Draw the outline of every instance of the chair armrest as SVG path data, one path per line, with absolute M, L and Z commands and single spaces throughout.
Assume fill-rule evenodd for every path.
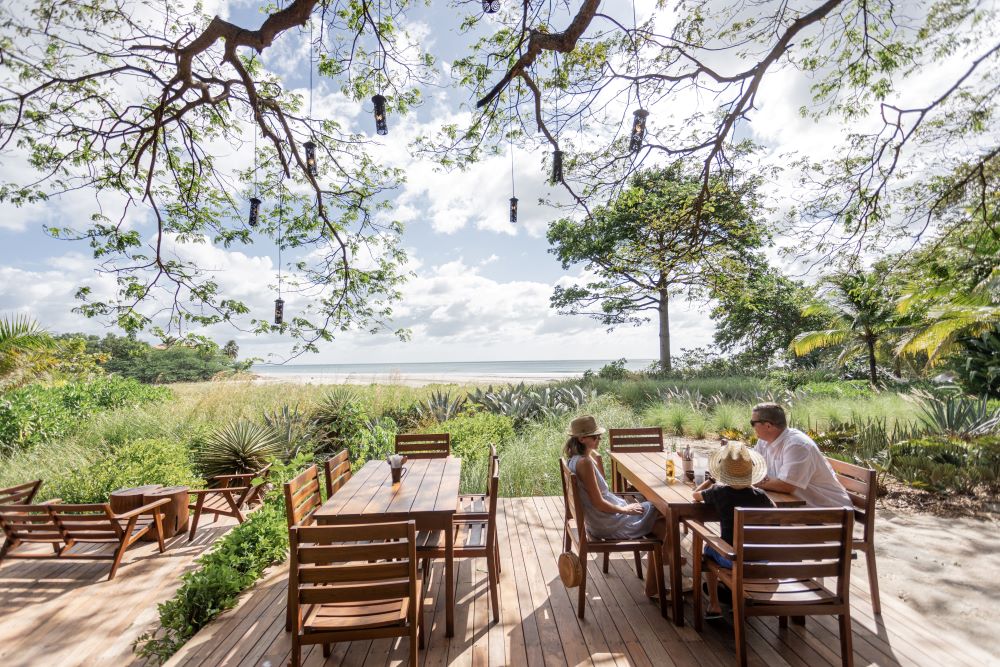
M 205 489 L 189 490 L 189 495 L 226 494 L 236 492 L 243 492 L 248 490 L 252 487 L 246 486 L 238 486 L 236 487 L 229 487 Z
M 719 536 L 710 531 L 702 522 L 691 519 L 685 519 L 684 523 L 709 546 L 726 558 L 732 561 L 736 559 L 735 549 L 728 543 Z
M 38 503 L 39 505 L 58 504 L 62 503 L 63 502 L 61 498 L 52 498 Z
M 243 473 L 241 474 L 227 474 L 215 475 L 208 479 L 209 484 L 219 483 L 223 483 L 227 484 L 235 480 L 242 481 L 244 484 L 256 477 L 257 473 Z
M 171 503 L 171 498 L 162 498 L 125 513 L 115 515 L 115 519 L 129 519 L 147 513 L 156 508 Z

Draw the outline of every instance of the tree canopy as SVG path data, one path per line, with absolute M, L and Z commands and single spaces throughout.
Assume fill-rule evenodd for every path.
M 570 286 L 556 286 L 550 303 L 565 313 L 590 315 L 611 328 L 624 324 L 642 324 L 655 313 L 660 325 L 660 362 L 664 370 L 670 370 L 669 300 L 684 293 L 689 297 L 706 294 L 714 282 L 744 272 L 749 258 L 767 240 L 767 233 L 758 221 L 757 180 L 752 178 L 712 179 L 708 203 L 699 207 L 701 184 L 697 175 L 686 174 L 680 162 L 666 168 L 636 173 L 629 186 L 609 206 L 597 208 L 581 223 L 565 218 L 551 223 L 548 232 L 551 253 L 556 254 L 564 269 L 579 263 L 586 269 L 582 280 Z
M 135 331 L 167 318 L 167 328 L 225 322 L 260 332 L 285 332 L 305 350 L 347 328 L 387 328 L 405 273 L 400 224 L 393 220 L 389 196 L 404 175 L 371 159 L 369 139 L 313 112 L 312 96 L 294 92 L 273 49 L 293 36 L 308 43 L 311 69 L 357 104 L 380 92 L 391 114 L 402 114 L 420 102 L 422 88 L 436 80 L 435 61 L 406 30 L 411 0 L 295 0 L 262 6 L 262 19 L 223 19 L 192 0 L 32 0 L 0 6 L 0 154 L 27 165 L 0 184 L 0 202 L 22 205 L 85 189 L 96 195 L 90 218 L 49 227 L 54 237 L 83 240 L 118 286 L 112 295 L 81 288 L 82 311 Z M 971 0 L 929 0 L 917 9 L 891 0 L 849 0 L 656 3 L 657 12 L 639 22 L 627 5 L 591 0 L 503 2 L 499 14 L 483 14 L 479 0 L 454 0 L 456 26 L 474 42 L 468 53 L 448 63 L 453 82 L 468 92 L 473 108 L 468 120 L 417 142 L 448 167 L 467 166 L 509 141 L 565 153 L 564 170 L 556 179 L 570 195 L 573 217 L 586 217 L 624 191 L 636 171 L 682 159 L 697 163 L 699 189 L 690 207 L 696 225 L 710 225 L 713 182 L 734 170 L 756 168 L 746 139 L 769 82 L 779 71 L 813 81 L 805 116 L 837 118 L 851 126 L 835 159 L 801 156 L 794 223 L 808 254 L 858 253 L 883 238 L 919 239 L 956 198 L 970 201 L 969 220 L 991 220 L 1000 169 L 1000 134 L 996 130 L 1000 50 L 994 7 Z M 303 304 L 280 326 L 251 312 L 241 296 L 226 292 L 190 249 L 193 244 L 240 246 L 262 241 L 290 251 L 279 286 Z M 259 139 L 251 158 L 234 171 L 223 168 L 222 154 L 244 152 Z M 943 85 L 912 86 L 943 59 L 955 65 L 937 76 Z M 256 227 L 247 223 L 245 201 L 262 194 L 263 210 Z M 648 114 L 640 129 L 632 122 L 635 111 Z M 316 161 L 307 158 L 307 141 L 315 145 Z M 149 217 L 152 234 L 138 223 Z

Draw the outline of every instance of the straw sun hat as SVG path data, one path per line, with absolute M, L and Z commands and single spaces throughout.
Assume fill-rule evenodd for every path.
M 566 435 L 574 436 L 578 438 L 603 434 L 607 431 L 602 427 L 598 426 L 595 418 L 590 415 L 583 415 L 572 420 Z
M 759 483 L 767 475 L 767 466 L 763 457 L 742 443 L 733 442 L 723 446 L 712 455 L 709 462 L 709 469 L 713 477 L 721 484 L 738 488 L 744 488 Z

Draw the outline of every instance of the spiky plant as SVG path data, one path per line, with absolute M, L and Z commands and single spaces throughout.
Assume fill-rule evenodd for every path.
M 14 372 L 27 354 L 41 350 L 55 348 L 55 342 L 48 333 L 39 326 L 37 322 L 24 315 L 0 318 L 0 380 Z
M 991 410 L 986 396 L 978 399 L 957 394 L 938 396 L 925 392 L 914 392 L 912 400 L 916 401 L 921 410 L 920 417 L 927 429 L 927 433 L 945 435 L 967 440 L 977 436 L 1000 432 L 1000 409 Z
M 278 433 L 270 427 L 241 418 L 209 434 L 195 451 L 194 458 L 196 465 L 206 477 L 223 474 L 238 474 L 256 471 L 272 460 L 281 456 L 283 452 L 282 441 Z
M 453 399 L 449 391 L 436 390 L 431 393 L 429 397 L 415 406 L 422 420 L 429 421 L 444 422 L 458 415 L 466 403 L 466 396 L 457 396 Z
M 298 405 L 291 407 L 286 404 L 269 412 L 264 412 L 263 419 L 266 426 L 271 429 L 280 441 L 283 450 L 281 456 L 282 460 L 290 460 L 300 453 L 312 453 L 312 424 L 306 416 L 299 411 Z

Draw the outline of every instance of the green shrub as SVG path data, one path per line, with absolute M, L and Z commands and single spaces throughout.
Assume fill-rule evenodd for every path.
M 451 448 L 453 455 L 462 459 L 462 476 L 461 489 L 463 493 L 481 493 L 485 487 L 488 464 L 489 445 L 494 444 L 500 453 L 515 436 L 514 422 L 510 417 L 486 412 L 465 413 L 426 430 L 451 434 Z
M 650 408 L 643 413 L 643 425 L 663 428 L 664 432 L 672 435 L 681 436 L 690 431 L 690 425 L 701 417 L 699 413 L 688 405 L 677 403 L 672 404 L 660 405 Z
M 749 422 L 750 408 L 743 404 L 727 403 L 723 403 L 713 407 L 709 424 L 712 431 L 718 434 L 746 428 Z
M 840 380 L 837 381 L 811 382 L 798 387 L 811 396 L 822 397 L 869 398 L 876 394 L 867 380 Z
M 167 388 L 145 386 L 135 381 L 111 376 L 50 386 L 33 384 L 0 394 L 0 459 L 39 444 L 64 437 L 70 433 L 84 420 L 97 412 L 164 400 L 171 395 Z
M 267 461 L 283 455 L 284 449 L 280 433 L 266 425 L 259 424 L 245 419 L 240 419 L 211 432 L 196 448 L 194 452 L 195 463 L 205 477 L 226 474 L 238 474 L 258 471 Z
M 365 402 L 361 398 L 353 389 L 335 389 L 325 394 L 311 414 L 313 426 L 313 438 L 316 448 L 315 452 L 317 456 L 333 454 L 343 448 L 352 446 L 364 433 L 371 418 Z M 352 460 L 356 459 L 352 454 Z
M 370 421 L 355 439 L 351 441 L 348 447 L 350 460 L 355 471 L 366 462 L 375 459 L 385 459 L 394 452 L 395 444 L 395 439 L 398 429 L 395 421 L 387 417 L 382 417 L 375 420 Z
M 94 503 L 107 502 L 111 492 L 118 489 L 154 484 L 168 486 L 181 485 L 190 486 L 198 483 L 185 446 L 177 442 L 155 439 L 146 439 L 132 442 L 112 449 L 102 458 L 61 478 L 46 484 L 48 493 L 70 503 Z
M 907 440 L 891 447 L 891 460 L 892 472 L 900 479 L 916 487 L 941 492 L 973 493 L 980 485 L 991 491 L 995 491 L 997 487 L 998 468 L 1000 468 L 1000 440 L 994 436 L 966 443 L 939 436 Z
M 158 664 L 165 662 L 194 635 L 220 613 L 235 606 L 241 592 L 253 584 L 269 566 L 284 560 L 287 556 L 288 538 L 281 484 L 306 462 L 301 457 L 289 465 L 276 464 L 271 470 L 275 486 L 266 496 L 262 507 L 218 541 L 211 551 L 197 560 L 198 569 L 182 575 L 182 585 L 171 599 L 158 605 L 160 628 L 137 638 L 134 649 L 137 654 Z

